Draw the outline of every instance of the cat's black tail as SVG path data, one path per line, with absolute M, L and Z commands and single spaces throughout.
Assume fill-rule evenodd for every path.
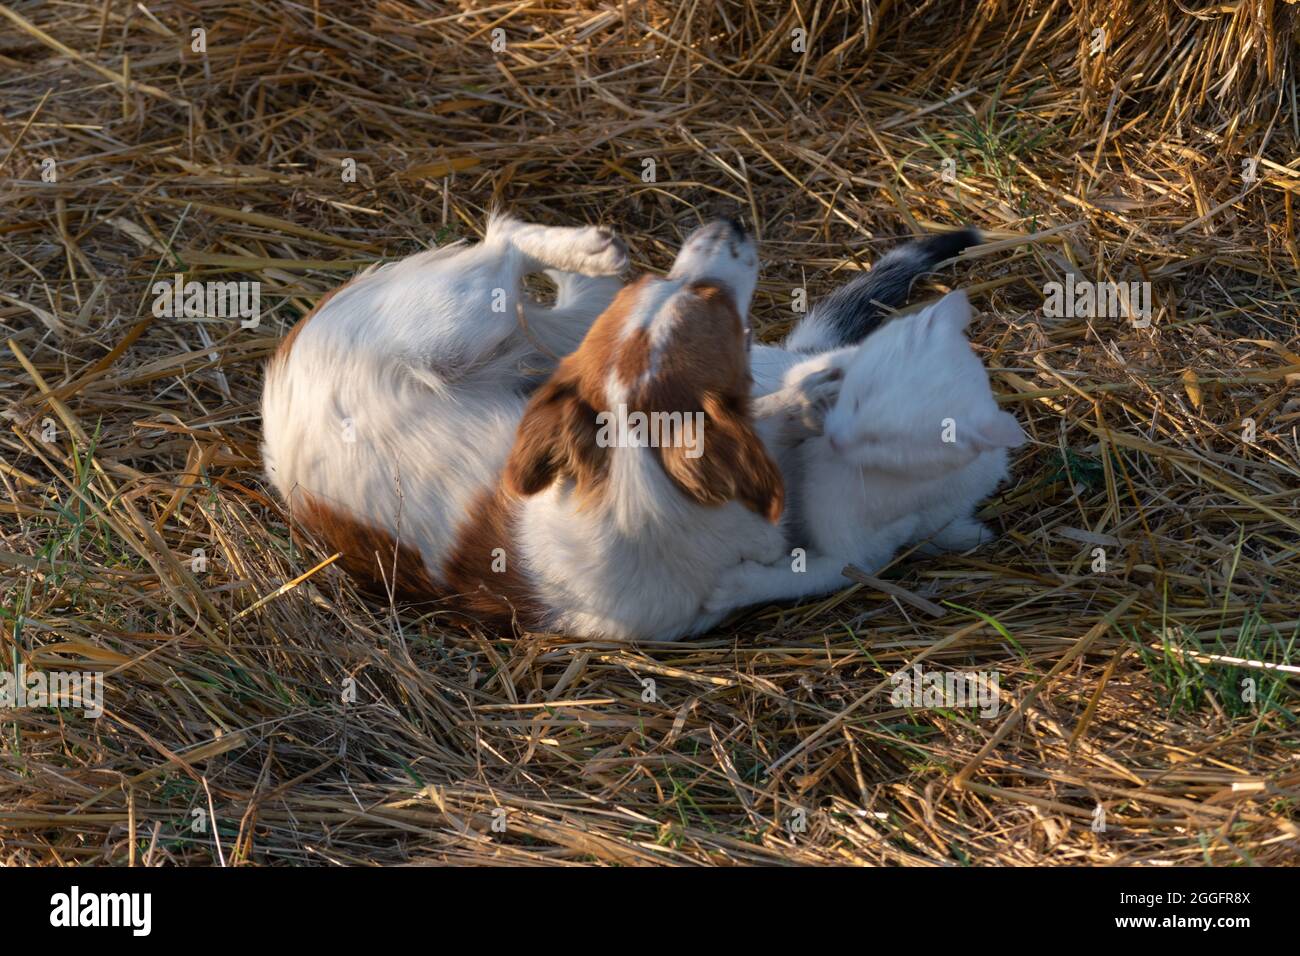
M 856 344 L 879 326 L 888 309 L 900 306 L 906 302 L 913 281 L 939 263 L 980 242 L 980 233 L 972 226 L 957 231 L 942 233 L 905 243 L 883 256 L 871 271 L 838 288 L 815 306 L 810 313 L 797 324 L 785 341 L 784 347 L 790 351 L 815 352 Z

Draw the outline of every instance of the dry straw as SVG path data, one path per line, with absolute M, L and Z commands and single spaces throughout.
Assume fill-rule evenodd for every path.
M 0 8 L 1 400 L 2 668 L 102 670 L 107 713 L 95 723 L 66 708 L 4 713 L 0 765 L 0 862 L 58 864 L 496 863 L 1277 864 L 1297 859 L 1297 640 L 1300 618 L 1296 192 L 1300 190 L 1295 57 L 1299 6 L 1287 3 L 1074 2 L 538 3 L 279 2 L 5 3 Z M 642 267 L 660 268 L 700 216 L 737 207 L 760 231 L 766 263 L 754 316 L 769 341 L 789 326 L 794 288 L 819 296 L 906 234 L 970 221 L 991 241 L 917 291 L 924 299 L 960 281 L 981 311 L 972 334 L 999 391 L 1035 439 L 1016 459 L 1014 483 L 985 509 L 1003 537 L 971 556 L 906 557 L 824 601 L 756 610 L 696 642 L 629 647 L 492 631 L 364 602 L 325 554 L 294 531 L 260 475 L 258 401 L 263 360 L 299 314 L 360 266 L 478 231 L 493 204 L 543 222 L 616 224 Z M 997 671 L 1005 705 L 992 721 L 971 710 L 908 710 L 890 704 L 890 674 L 919 661 L 924 668 Z M 153 316 L 150 283 L 173 276 L 261 281 L 262 325 Z M 1043 286 L 1066 275 L 1153 283 L 1153 323 L 1043 315 Z

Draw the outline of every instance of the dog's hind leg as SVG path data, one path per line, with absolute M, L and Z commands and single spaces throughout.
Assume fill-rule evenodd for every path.
M 545 273 L 557 284 L 556 302 L 549 308 L 538 304 L 525 302 L 524 307 L 525 320 L 539 347 L 558 357 L 569 354 L 576 349 L 597 317 L 610 305 L 622 286 L 621 280 L 615 276 L 588 276 L 549 268 Z
M 524 273 L 554 269 L 590 276 L 619 275 L 627 266 L 627 253 L 625 245 L 612 231 L 601 227 L 555 227 L 526 223 L 507 216 L 496 216 L 489 223 L 484 243 L 503 242 L 513 246 L 524 258 Z
M 615 294 L 620 283 L 611 277 L 626 266 L 626 249 L 609 231 L 588 227 L 573 228 L 537 226 L 506 217 L 493 217 L 482 243 L 432 261 L 433 270 L 414 273 L 422 291 L 409 297 L 442 321 L 413 323 L 402 331 L 423 361 L 415 366 L 416 376 L 428 382 L 449 382 L 479 375 L 486 366 L 499 366 L 503 384 L 523 367 L 527 379 L 548 375 L 556 360 L 572 351 Z M 533 302 L 522 287 L 525 274 L 558 269 L 568 275 L 556 279 L 559 292 L 554 309 Z M 517 364 L 526 355 L 524 367 Z

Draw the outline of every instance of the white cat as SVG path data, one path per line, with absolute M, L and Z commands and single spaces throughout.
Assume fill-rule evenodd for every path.
M 965 293 L 957 290 L 917 314 L 897 319 L 872 332 L 860 346 L 835 349 L 805 358 L 784 350 L 755 348 L 751 361 L 757 395 L 832 369 L 841 370 L 844 380 L 837 401 L 825 420 L 825 433 L 802 443 L 799 475 L 787 475 L 787 492 L 798 509 L 789 545 L 806 551 L 806 567 L 788 557 L 773 565 L 747 561 L 726 571 L 716 583 L 706 607 L 721 608 L 828 593 L 847 584 L 841 572 L 849 562 L 875 573 L 903 546 L 929 538 L 931 550 L 969 550 L 994 536 L 972 517 L 975 506 L 1008 476 L 1008 449 L 1021 445 L 1026 436 L 1013 416 L 997 407 L 985 369 L 964 334 L 973 312 Z

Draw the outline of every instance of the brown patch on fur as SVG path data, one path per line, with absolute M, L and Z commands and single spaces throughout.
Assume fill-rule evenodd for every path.
M 749 422 L 745 406 L 725 397 L 706 395 L 701 400 L 705 417 L 702 429 L 704 446 L 702 455 L 691 459 L 683 446 L 660 447 L 660 462 L 666 473 L 682 492 L 702 504 L 719 505 L 733 499 L 775 524 L 783 512 L 784 492 L 782 476 Z
M 597 409 L 584 399 L 580 379 L 562 367 L 532 397 L 517 429 L 515 443 L 506 464 L 503 476 L 503 486 L 516 496 L 526 496 L 538 493 L 551 485 L 557 478 L 566 477 L 574 480 L 578 496 L 588 497 L 599 489 L 606 477 L 608 465 L 608 449 L 597 446 Z
M 394 598 L 405 601 L 428 600 L 438 595 L 441 590 L 428 571 L 418 550 L 410 545 L 401 543 L 388 531 L 370 524 L 339 508 L 327 504 L 300 490 L 294 496 L 294 517 L 331 550 L 343 554 L 338 563 L 368 592 L 386 598 L 391 590 Z
M 688 288 L 692 299 L 685 302 L 663 350 L 656 375 L 637 399 L 637 407 L 648 413 L 704 413 L 702 429 L 703 454 L 690 459 L 681 445 L 658 448 L 659 458 L 666 473 L 684 494 L 703 504 L 717 505 L 734 499 L 775 523 L 783 512 L 783 478 L 751 424 L 749 406 L 751 379 L 745 348 L 744 324 L 728 290 L 711 283 L 696 283 Z
M 617 372 L 619 380 L 629 384 L 637 379 L 649 366 L 650 356 L 649 333 L 645 328 L 627 328 L 629 317 L 634 314 L 643 291 L 656 280 L 647 275 L 626 285 L 592 326 L 579 348 L 561 363 L 561 367 L 569 377 L 575 380 L 585 400 L 603 409 L 607 402 L 605 387 L 611 369 Z
M 637 382 L 649 369 L 651 354 L 650 334 L 648 328 L 640 327 L 629 331 L 624 337 L 616 359 L 615 370 L 621 383 L 630 386 Z
M 649 366 L 648 337 L 634 333 L 624 342 L 624 324 L 636 305 L 640 291 L 651 278 L 647 276 L 624 287 L 593 325 L 577 350 L 562 360 L 551 377 L 530 399 L 516 433 L 516 440 L 506 464 L 502 484 L 513 494 L 521 497 L 539 493 L 561 477 L 574 480 L 579 498 L 590 499 L 603 485 L 607 473 L 609 449 L 597 446 L 597 414 L 609 408 L 604 384 L 611 368 L 618 368 L 620 375 Z
M 455 548 L 443 567 L 443 582 L 434 579 L 417 548 L 397 541 L 391 533 L 300 491 L 295 494 L 294 518 L 329 550 L 343 554 L 338 563 L 364 592 L 381 599 L 417 603 L 444 600 L 451 606 L 474 617 L 507 624 L 516 619 L 524 628 L 537 629 L 545 626 L 545 607 L 536 600 L 520 570 L 518 556 L 511 553 L 510 500 L 504 492 L 485 492 L 476 503 L 462 527 Z M 505 569 L 494 572 L 495 548 L 505 549 Z
M 681 445 L 656 449 L 665 472 L 682 492 L 703 505 L 719 505 L 734 499 L 775 523 L 783 510 L 783 478 L 749 421 L 750 374 L 746 355 L 744 325 L 728 289 L 713 283 L 695 283 L 673 298 L 672 305 L 678 311 L 651 378 L 650 329 L 625 327 L 647 285 L 659 281 L 647 276 L 625 287 L 592 327 L 580 347 L 562 361 L 549 381 L 535 394 L 526 409 L 503 475 L 503 484 L 513 495 L 526 496 L 540 492 L 562 477 L 574 481 L 577 495 L 588 500 L 600 491 L 607 475 L 610 449 L 597 446 L 599 411 L 612 411 L 605 387 L 611 371 L 628 387 L 628 412 L 704 415 L 702 456 L 690 459 Z
M 521 570 L 523 556 L 513 551 L 515 539 L 511 518 L 517 499 L 503 488 L 481 494 L 458 532 L 456 544 L 442 569 L 446 585 L 457 605 L 478 617 L 506 623 L 515 618 L 526 629 L 546 628 L 547 609 L 532 591 Z

